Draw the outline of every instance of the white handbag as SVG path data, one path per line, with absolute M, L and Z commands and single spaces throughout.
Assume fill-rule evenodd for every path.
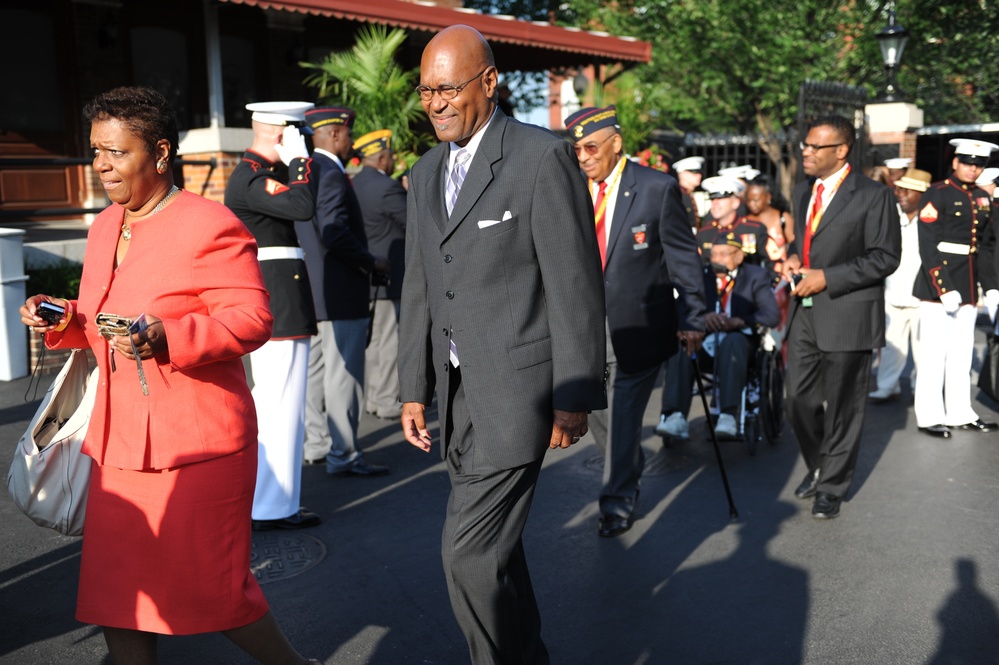
M 95 399 L 99 371 L 95 368 L 89 375 L 86 351 L 75 349 L 46 393 L 27 430 L 18 443 L 7 479 L 9 493 L 17 507 L 37 524 L 71 536 L 82 535 L 92 459 L 81 452 Z

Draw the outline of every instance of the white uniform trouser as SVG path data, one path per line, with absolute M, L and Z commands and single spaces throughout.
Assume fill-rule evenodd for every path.
M 380 299 L 375 301 L 375 307 L 371 340 L 366 352 L 365 369 L 365 385 L 366 411 L 382 417 L 394 417 L 399 415 L 401 409 L 400 398 L 400 386 L 398 376 L 398 325 L 400 304 L 399 300 Z
M 257 477 L 252 512 L 252 520 L 282 519 L 297 513 L 300 508 L 302 448 L 304 437 L 304 411 L 309 349 L 309 338 L 283 340 L 271 340 L 249 355 L 254 386 L 252 392 L 258 420 L 258 458 Z
M 900 377 L 908 358 L 910 342 L 912 347 L 912 357 L 917 370 L 919 359 L 919 329 L 920 307 L 897 307 L 886 303 L 886 345 L 881 351 L 877 375 L 877 389 L 881 392 L 897 391 Z
M 326 472 L 335 473 L 350 467 L 361 455 L 357 442 L 357 432 L 363 395 L 365 348 L 368 323 L 366 319 L 318 321 L 319 334 L 312 338 L 306 401 L 306 428 L 304 456 L 311 461 L 326 458 Z
M 920 305 L 920 353 L 914 403 L 917 426 L 924 427 L 935 425 L 958 426 L 976 421 L 978 416 L 971 406 L 970 374 L 974 349 L 974 332 L 978 308 L 969 304 L 961 305 L 953 316 L 946 313 L 942 304 L 923 301 Z

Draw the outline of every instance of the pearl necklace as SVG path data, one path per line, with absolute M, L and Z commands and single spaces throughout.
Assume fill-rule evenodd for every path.
M 156 214 L 169 202 L 176 193 L 180 191 L 178 187 L 173 185 L 167 194 L 154 208 L 147 216 L 148 217 Z M 121 231 L 122 236 L 126 241 L 130 241 L 132 235 L 130 226 L 128 224 L 128 219 L 129 211 L 125 209 Z

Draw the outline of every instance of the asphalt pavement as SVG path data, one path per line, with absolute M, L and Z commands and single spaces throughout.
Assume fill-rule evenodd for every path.
M 589 435 L 571 449 L 548 453 L 524 539 L 552 662 L 559 665 L 680 665 L 691 664 L 926 665 L 999 663 L 999 531 L 994 511 L 999 503 L 999 434 L 958 433 L 948 442 L 917 433 L 908 382 L 898 400 L 868 408 L 855 482 L 838 520 L 816 521 L 810 517 L 810 502 L 795 500 L 793 490 L 805 473 L 793 437 L 786 427 L 781 440 L 750 455 L 742 442 L 723 443 L 722 452 L 739 518 L 732 522 L 719 471 L 696 399 L 690 441 L 665 448 L 652 429 L 658 418 L 658 388 L 647 411 L 644 447 L 658 469 L 644 478 L 637 522 L 629 532 L 613 540 L 596 535 L 601 464 Z M 329 665 L 467 664 L 466 646 L 451 614 L 438 550 L 449 485 L 436 448 L 428 455 L 404 443 L 397 423 L 366 416 L 362 422 L 362 445 L 370 461 L 391 466 L 392 474 L 378 478 L 329 478 L 322 467 L 303 468 L 303 504 L 321 515 L 323 524 L 307 531 L 255 533 L 254 566 L 277 618 L 298 650 Z M 0 503 L 0 664 L 109 664 L 101 631 L 73 619 L 81 541 L 35 526 L 15 508 L 4 491 Z M 248 663 L 249 659 L 219 634 L 160 639 L 160 663 Z M 0 456 L 6 465 L 37 404 L 23 401 L 28 379 L 0 383 Z M 998 419 L 995 404 L 977 400 L 975 407 L 985 419 Z

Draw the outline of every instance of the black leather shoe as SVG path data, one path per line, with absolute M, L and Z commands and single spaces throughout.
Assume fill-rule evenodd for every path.
M 826 492 L 820 491 L 816 493 L 811 513 L 814 519 L 832 519 L 839 515 L 841 503 L 842 499 Z
M 278 529 L 284 529 L 288 530 L 308 528 L 318 525 L 321 521 L 318 515 L 304 508 L 300 508 L 298 512 L 285 518 L 270 520 L 252 520 L 252 529 L 255 531 L 264 531 Z
M 330 472 L 331 476 L 352 477 L 372 477 L 386 475 L 390 471 L 388 467 L 368 463 L 362 458 L 357 458 L 350 466 L 336 471 Z
M 958 429 L 965 430 L 971 430 L 985 433 L 994 432 L 999 430 L 999 425 L 993 422 L 985 421 L 979 419 L 974 422 L 961 425 Z
M 613 514 L 605 514 L 600 517 L 598 524 L 598 535 L 605 538 L 616 537 L 629 530 L 631 526 L 631 518 Z
M 951 429 L 943 425 L 932 425 L 927 427 L 918 427 L 919 431 L 929 435 L 946 439 L 951 437 Z
M 818 484 L 819 476 L 819 469 L 807 473 L 800 485 L 795 489 L 794 494 L 796 498 L 804 500 L 813 497 L 816 493 L 816 488 Z

